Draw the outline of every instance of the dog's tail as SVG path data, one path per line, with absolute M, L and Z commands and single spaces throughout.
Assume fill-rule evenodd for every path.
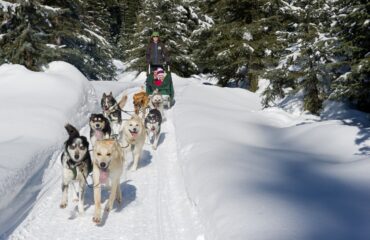
M 68 123 L 65 126 L 65 128 L 70 138 L 79 137 L 80 135 L 78 131 L 75 127 Z
M 127 95 L 123 95 L 118 104 L 119 104 L 120 109 L 123 109 L 126 104 L 128 97 Z

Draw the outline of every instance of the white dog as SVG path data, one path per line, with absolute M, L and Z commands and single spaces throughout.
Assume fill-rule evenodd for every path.
M 124 156 L 123 151 L 120 145 L 117 140 L 111 139 L 104 140 L 100 140 L 96 141 L 93 152 L 93 171 L 94 193 L 95 211 L 93 221 L 98 224 L 101 222 L 101 184 L 110 184 L 106 181 L 110 180 L 111 186 L 111 190 L 108 202 L 105 207 L 105 211 L 109 212 L 113 207 L 114 199 L 120 204 L 122 203 L 122 195 L 120 187 L 120 178 L 123 172 L 124 160 Z
M 146 133 L 143 121 L 138 115 L 133 115 L 132 118 L 124 122 L 121 129 L 122 133 L 121 135 L 122 137 L 122 146 L 125 147 L 129 145 L 131 146 L 131 150 L 133 155 L 133 164 L 131 170 L 136 170 L 138 166 L 138 163 L 141 157 L 146 138 Z
M 166 119 L 165 115 L 164 114 L 164 100 L 162 94 L 157 90 L 159 89 L 155 89 L 153 92 L 153 94 L 148 97 L 150 98 L 149 105 L 150 109 L 156 109 L 160 111 L 162 117 L 162 121 L 165 121 Z

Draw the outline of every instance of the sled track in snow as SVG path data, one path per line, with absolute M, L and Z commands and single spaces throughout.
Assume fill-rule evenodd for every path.
M 132 161 L 131 154 L 126 154 L 125 171 L 121 179 L 121 189 L 123 193 L 123 204 L 120 208 L 115 204 L 113 209 L 109 214 L 103 213 L 102 225 L 96 226 L 92 221 L 94 209 L 93 196 L 93 190 L 89 187 L 86 192 L 85 203 L 85 214 L 81 217 L 77 211 L 77 204 L 72 201 L 72 195 L 73 187 L 70 188 L 68 205 L 66 209 L 59 209 L 61 197 L 61 174 L 60 153 L 55 153 L 44 173 L 41 190 L 33 207 L 23 222 L 9 235 L 7 239 L 43 240 L 56 239 L 61 240 L 65 239 L 94 240 L 110 239 L 135 240 L 147 239 L 156 240 L 181 240 L 202 239 L 202 228 L 196 213 L 187 196 L 180 168 L 177 159 L 176 137 L 173 122 L 173 109 L 165 111 L 167 119 L 162 126 L 162 134 L 156 152 L 147 143 L 144 147 L 144 152 L 137 171 L 133 172 L 128 170 Z M 108 193 L 104 188 L 102 196 L 103 205 L 107 203 Z M 87 125 L 80 132 L 87 137 L 90 133 Z M 128 90 L 130 96 L 140 88 L 133 88 Z M 126 109 L 133 109 L 130 100 Z M 91 183 L 92 179 L 87 179 Z

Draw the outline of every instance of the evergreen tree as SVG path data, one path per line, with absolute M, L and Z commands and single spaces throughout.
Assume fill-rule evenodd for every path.
M 124 52 L 129 50 L 133 45 L 136 39 L 133 37 L 136 30 L 137 20 L 137 16 L 141 7 L 141 1 L 120 0 L 120 7 L 122 19 L 122 24 L 120 29 L 118 45 L 119 51 L 119 55 L 121 59 L 125 59 L 126 57 L 124 53 Z M 127 54 L 129 57 L 133 57 L 132 56 L 129 51 Z
M 261 74 L 264 69 L 276 61 L 276 54 L 279 43 L 275 41 L 276 39 L 274 32 L 279 29 L 279 18 L 276 14 L 278 7 L 277 1 L 229 0 L 225 1 L 217 0 L 209 0 L 203 2 L 202 9 L 212 17 L 215 23 L 213 27 L 206 31 L 200 36 L 200 45 L 198 50 L 200 51 L 199 65 L 206 69 L 211 69 L 220 80 L 221 86 L 226 86 L 233 82 L 235 86 L 245 86 L 245 83 L 251 84 L 248 79 L 256 79 L 256 76 Z
M 0 15 L 4 20 L 0 30 L 2 37 L 0 40 L 0 46 L 2 50 L 0 53 L 0 63 L 8 62 L 22 64 L 33 70 L 38 70 L 51 61 L 62 60 L 70 63 L 74 65 L 90 79 L 111 79 L 114 74 L 114 69 L 111 60 L 113 56 L 113 49 L 109 42 L 105 40 L 100 31 L 98 25 L 83 23 L 81 15 L 82 15 L 84 5 L 80 5 L 72 1 L 54 1 L 50 0 L 43 2 L 41 1 L 31 0 L 29 1 L 22 1 L 14 10 L 9 12 L 1 11 Z M 43 5 L 42 3 L 49 3 L 51 7 Z
M 332 98 L 342 100 L 348 100 L 361 110 L 370 112 L 370 56 L 369 52 L 370 46 L 370 33 L 369 29 L 370 21 L 370 2 L 362 0 L 351 1 L 345 0 L 336 1 L 337 10 L 334 18 L 333 33 L 338 39 L 336 43 L 335 52 L 337 62 L 332 68 L 334 78 Z
M 304 109 L 314 113 L 318 113 L 324 100 L 328 94 L 330 89 L 330 77 L 326 65 L 332 62 L 327 47 L 331 39 L 327 32 L 329 24 L 327 20 L 331 11 L 330 6 L 323 0 L 316 0 L 312 1 L 293 1 L 281 8 L 281 15 L 285 20 L 289 20 L 289 24 L 284 26 L 284 30 L 279 32 L 280 37 L 286 44 L 286 52 L 281 55 L 280 64 L 266 75 L 271 81 L 270 87 L 266 90 L 264 103 L 267 107 L 277 96 L 282 97 L 276 94 L 283 91 L 288 88 L 292 89 L 291 94 L 297 93 L 299 91 L 303 91 Z M 282 68 L 287 72 L 283 75 L 284 81 L 279 80 L 275 81 Z
M 169 51 L 171 60 L 171 69 L 182 76 L 189 76 L 197 71 L 196 65 L 191 57 L 192 49 L 192 43 L 190 39 L 193 31 L 197 28 L 199 22 L 193 8 L 189 2 L 185 2 L 178 0 L 143 0 L 138 11 L 136 22 L 133 28 L 134 32 L 127 41 L 123 58 L 131 64 L 131 69 L 143 70 L 146 69 L 145 58 L 145 51 L 150 39 L 150 36 L 153 31 L 157 31 L 161 34 L 161 39 Z

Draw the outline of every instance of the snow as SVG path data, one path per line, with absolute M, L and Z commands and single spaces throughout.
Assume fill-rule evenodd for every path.
M 224 59 L 230 56 L 231 53 L 229 49 L 222 51 L 217 54 L 217 59 Z
M 243 35 L 243 39 L 247 41 L 249 41 L 253 40 L 253 37 L 251 33 L 247 31 L 247 33 L 246 31 Z
M 61 8 L 46 6 L 48 5 L 42 5 L 40 6 L 50 11 L 52 11 L 57 12 L 61 10 Z
M 270 49 L 265 49 L 264 54 L 265 52 L 265 56 L 270 56 L 272 52 Z
M 368 202 L 370 198 L 369 176 L 370 158 L 366 155 L 355 156 L 361 146 L 355 140 L 360 132 L 366 132 L 365 136 L 370 137 L 369 128 L 365 129 L 344 124 L 335 120 L 322 121 L 311 115 L 294 116 L 278 108 L 261 110 L 258 99 L 254 94 L 238 89 L 226 89 L 195 85 L 187 88 L 181 92 L 181 98 L 177 99 L 175 111 L 175 125 L 182 165 L 190 196 L 199 210 L 206 229 L 206 239 L 346 239 L 352 238 L 365 239 L 370 233 L 368 228 L 369 220 Z M 363 167 L 368 170 L 361 170 L 361 177 L 356 173 Z
M 254 48 L 249 45 L 250 44 L 243 43 L 243 48 L 247 50 L 249 52 L 253 53 L 254 52 Z
M 46 44 L 47 47 L 55 49 L 62 48 L 66 47 L 66 45 L 60 45 L 50 44 Z
M 0 9 L 1 7 L 3 11 L 7 12 L 9 7 L 12 9 L 13 12 L 15 9 L 19 4 L 7 2 L 7 1 L 0 0 Z
M 296 7 L 292 4 L 288 3 L 285 1 L 281 0 L 281 2 L 284 6 L 285 7 L 280 7 L 280 11 L 281 10 L 284 12 L 291 12 L 292 14 L 297 13 L 303 12 L 304 10 L 302 8 L 298 7 Z
M 100 40 L 100 42 L 101 42 L 105 45 L 110 45 L 108 41 L 106 40 L 105 39 L 105 38 L 100 35 L 99 35 L 96 33 L 88 29 L 83 29 L 88 32 L 93 36 Z M 80 35 L 80 37 L 83 37 L 83 35 Z M 82 39 L 86 40 L 85 38 Z
M 52 62 L 44 72 L 32 72 L 19 65 L 0 65 L 1 144 L 0 173 L 0 239 L 76 239 L 76 232 L 79 239 L 149 239 L 180 240 L 311 239 L 366 239 L 370 234 L 369 224 L 370 180 L 370 137 L 369 116 L 334 102 L 327 102 L 321 117 L 299 112 L 299 107 L 292 99 L 284 101 L 285 107 L 262 109 L 260 93 L 268 84 L 268 80 L 260 79 L 260 92 L 254 93 L 236 88 L 223 88 L 202 84 L 211 81 L 209 75 L 197 76 L 187 79 L 174 75 L 176 105 L 166 112 L 167 121 L 163 123 L 162 136 L 156 152 L 146 145 L 140 167 L 135 173 L 127 171 L 121 179 L 124 202 L 123 207 L 115 209 L 106 217 L 102 226 L 96 226 L 90 221 L 94 210 L 92 189 L 87 190 L 85 216 L 78 216 L 73 202 L 65 209 L 59 209 L 61 176 L 60 155 L 63 144 L 67 136 L 63 127 L 67 121 L 80 128 L 81 134 L 88 135 L 87 119 L 90 113 L 100 111 L 98 103 L 103 92 L 111 92 L 119 98 L 123 92 L 131 97 L 144 83 L 145 73 L 125 72 L 126 65 L 118 61 L 113 62 L 120 70 L 119 81 L 89 82 L 74 66 L 61 62 Z M 133 110 L 132 102 L 128 101 L 127 110 Z M 132 159 L 128 155 L 128 166 Z
M 179 14 L 187 14 L 187 10 L 182 6 L 180 5 L 176 7 L 177 10 Z
M 85 41 L 86 42 L 92 42 L 92 40 L 86 36 L 81 34 L 78 34 L 77 37 Z
M 19 214 L 14 220 L 21 218 L 27 203 L 33 197 L 32 190 L 28 193 L 22 193 L 22 188 L 26 186 L 28 181 L 34 181 L 33 175 L 47 164 L 54 152 L 60 148 L 60 143 L 65 139 L 65 133 L 63 127 L 65 123 L 69 122 L 80 128 L 86 121 L 87 114 L 95 104 L 94 91 L 88 84 L 84 76 L 75 68 L 67 63 L 53 62 L 44 73 L 31 72 L 22 66 L 5 64 L 0 67 L 0 100 L 2 122 L 0 126 L 1 157 L 0 170 L 0 210 L 1 214 L 0 225 L 4 231 L 14 223 L 8 220 L 15 213 Z M 12 208 L 6 208 L 12 202 Z M 22 199 L 18 199 L 21 193 Z M 36 193 L 39 189 L 35 188 Z

